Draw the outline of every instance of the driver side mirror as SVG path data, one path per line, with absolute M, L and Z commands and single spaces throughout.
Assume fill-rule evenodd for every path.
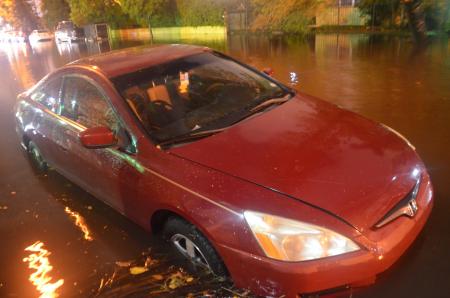
M 79 133 L 79 138 L 82 145 L 87 148 L 92 149 L 98 149 L 103 148 L 110 147 L 117 144 L 117 139 L 113 132 L 107 127 L 94 127 L 92 128 L 88 128 L 83 131 Z

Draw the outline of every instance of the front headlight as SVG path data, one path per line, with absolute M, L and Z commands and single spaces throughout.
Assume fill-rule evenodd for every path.
M 268 257 L 279 260 L 286 261 L 304 261 L 338 255 L 354 251 L 359 250 L 359 246 L 349 239 L 337 233 L 325 228 L 302 222 L 271 215 L 250 211 L 245 211 L 244 216 L 260 246 Z

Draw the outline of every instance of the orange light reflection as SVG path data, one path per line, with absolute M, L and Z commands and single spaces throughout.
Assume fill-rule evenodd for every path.
M 90 232 L 85 222 L 83 217 L 78 213 L 74 211 L 72 211 L 69 207 L 65 207 L 65 212 L 75 219 L 75 225 L 79 227 L 82 231 L 84 235 L 84 239 L 92 242 L 93 238 L 90 234 Z
M 36 271 L 30 275 L 29 279 L 41 294 L 39 297 L 42 298 L 52 298 L 58 296 L 56 290 L 63 285 L 64 281 L 63 279 L 59 279 L 59 280 L 53 283 L 49 282 L 53 279 L 48 274 L 53 268 L 50 264 L 48 257 L 51 253 L 47 250 L 43 248 L 44 243 L 38 241 L 32 245 L 28 246 L 25 251 L 33 252 L 29 256 L 23 259 L 23 262 L 28 262 L 28 268 L 36 270 Z

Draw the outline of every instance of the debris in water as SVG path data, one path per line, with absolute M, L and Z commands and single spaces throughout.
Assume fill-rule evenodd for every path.
M 153 260 L 150 256 L 146 256 L 148 257 L 146 258 L 144 266 L 148 268 L 158 263 L 158 261 L 154 259 Z
M 188 283 L 192 282 L 194 279 L 190 276 L 182 272 L 178 271 L 170 276 L 169 277 L 165 282 L 163 288 L 168 288 L 172 290 L 185 285 Z

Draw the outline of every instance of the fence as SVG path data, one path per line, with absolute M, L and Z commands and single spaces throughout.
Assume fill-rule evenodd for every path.
M 111 30 L 111 37 L 120 39 L 121 40 L 147 40 L 151 39 L 153 33 L 153 39 L 158 40 L 185 40 L 201 38 L 203 40 L 224 40 L 226 33 L 226 29 L 222 26 L 201 26 L 199 27 L 165 27 L 153 28 L 150 32 L 149 28 L 123 29 Z

